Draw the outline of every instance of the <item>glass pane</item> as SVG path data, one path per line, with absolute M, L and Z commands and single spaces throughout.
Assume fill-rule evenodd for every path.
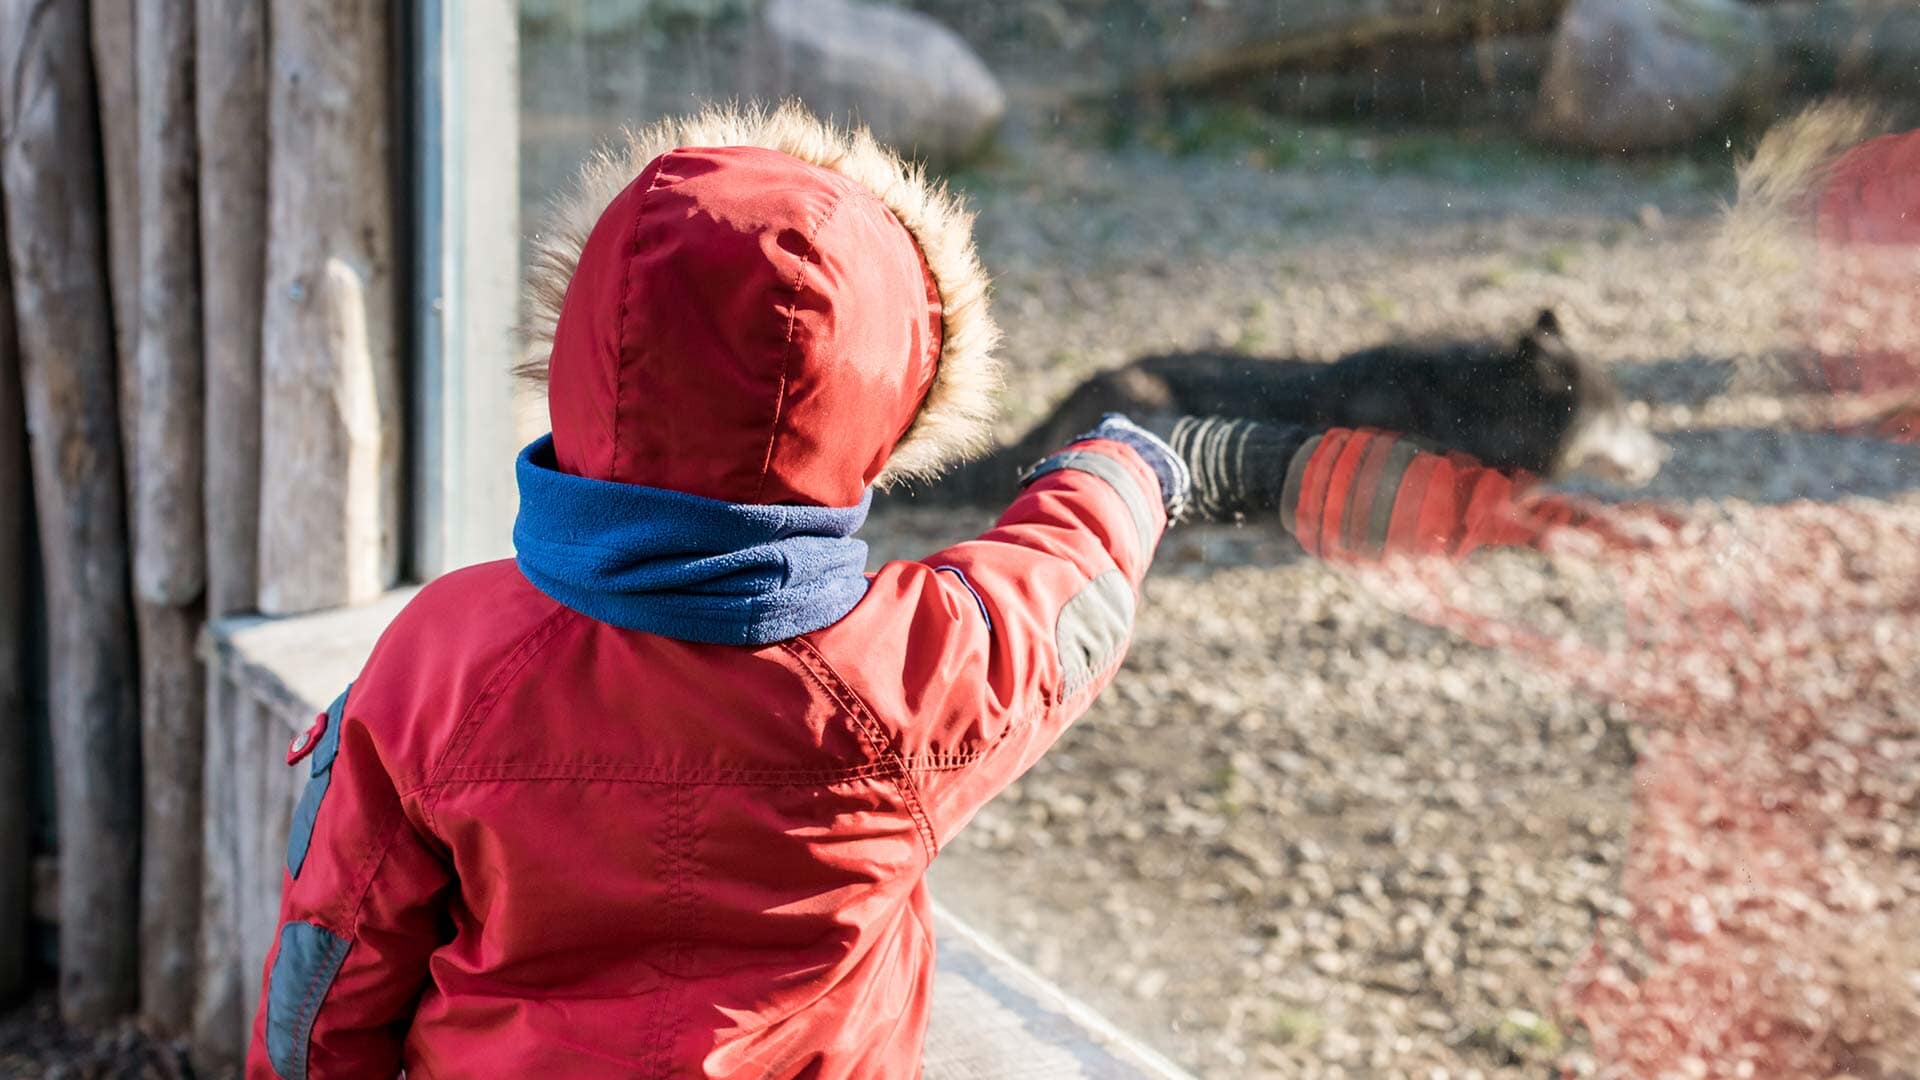
M 929 0 L 870 6 L 791 0 L 522 0 L 523 188 L 530 228 L 594 145 L 629 127 L 773 87 L 872 122 L 922 157 L 972 208 L 1008 369 L 992 464 L 879 499 L 864 531 L 874 563 L 925 556 L 987 527 L 1015 493 L 1014 475 L 1111 412 L 1248 418 L 1295 434 L 1246 467 L 1247 521 L 1179 524 L 1160 545 L 1125 663 L 1082 720 L 945 848 L 932 875 L 936 896 L 1121 1026 L 1203 1076 L 1894 1076 L 1920 1055 L 1920 725 L 1911 706 L 1920 618 L 1916 426 L 1920 421 L 1920 135 L 1913 131 L 1920 18 L 1909 4 L 1627 0 L 1505 4 Z

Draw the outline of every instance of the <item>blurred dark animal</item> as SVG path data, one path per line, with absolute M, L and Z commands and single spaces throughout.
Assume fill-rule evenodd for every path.
M 1369 427 L 1416 436 L 1441 449 L 1462 451 L 1491 466 L 1555 479 L 1581 473 L 1635 486 L 1651 479 L 1667 455 L 1663 444 L 1629 417 L 1619 390 L 1603 369 L 1568 346 L 1554 312 L 1547 310 L 1516 340 L 1395 343 L 1357 351 L 1330 363 L 1266 359 L 1231 353 L 1197 352 L 1149 356 L 1087 380 L 1021 441 L 969 464 L 917 495 L 948 503 L 995 503 L 1012 495 L 1020 470 L 1089 429 L 1107 412 L 1122 412 L 1145 424 L 1182 415 L 1215 415 L 1318 427 Z

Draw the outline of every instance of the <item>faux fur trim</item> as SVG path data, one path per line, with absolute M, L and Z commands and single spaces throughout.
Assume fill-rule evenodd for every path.
M 555 329 L 567 288 L 589 234 L 605 208 L 655 157 L 679 147 L 752 146 L 775 150 L 850 178 L 875 194 L 913 235 L 931 272 L 942 303 L 944 337 L 935 377 L 921 408 L 876 481 L 882 489 L 902 482 L 927 481 L 991 447 L 1002 373 L 995 349 L 1001 336 L 988 311 L 989 283 L 972 241 L 972 216 L 948 189 L 877 142 L 865 128 L 849 131 L 822 122 L 796 103 L 787 103 L 771 111 L 758 107 L 713 107 L 691 116 L 663 121 L 601 148 L 581 169 L 573 189 L 555 200 L 544 226 L 534 237 L 526 291 L 526 348 L 517 372 L 544 388 Z

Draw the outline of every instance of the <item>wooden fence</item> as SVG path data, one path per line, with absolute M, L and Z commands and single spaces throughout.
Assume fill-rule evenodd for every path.
M 0 261 L 0 1001 L 28 987 L 31 869 L 25 692 L 27 521 L 37 521 L 47 640 L 47 715 L 57 836 L 58 997 L 63 1017 L 80 1026 L 100 1026 L 136 1010 L 153 1030 L 229 1046 L 250 977 L 239 969 L 228 895 L 212 865 L 232 858 L 231 811 L 237 800 L 229 708 L 209 698 L 195 647 L 206 619 L 251 610 L 283 615 L 368 600 L 394 585 L 400 573 L 402 409 L 396 291 L 393 23 L 408 6 L 365 0 L 0 0 L 0 198 L 5 259 Z

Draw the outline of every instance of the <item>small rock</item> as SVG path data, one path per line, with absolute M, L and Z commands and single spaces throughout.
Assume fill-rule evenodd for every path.
M 1133 982 L 1132 991 L 1135 997 L 1144 1000 L 1156 1000 L 1167 985 L 1168 977 L 1165 972 L 1155 969 L 1150 969 L 1141 973 Z

